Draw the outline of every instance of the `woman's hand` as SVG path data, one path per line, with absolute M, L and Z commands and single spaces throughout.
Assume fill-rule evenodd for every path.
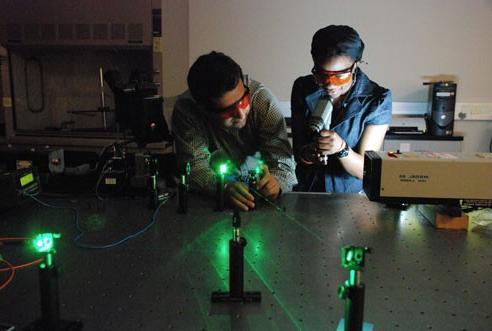
M 326 130 L 322 130 L 319 135 L 318 142 L 318 151 L 320 156 L 327 155 L 331 155 L 336 153 L 340 151 L 344 148 L 345 143 L 343 139 L 334 131 Z

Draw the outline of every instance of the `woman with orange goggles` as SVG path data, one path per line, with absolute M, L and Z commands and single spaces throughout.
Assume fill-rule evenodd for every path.
M 356 31 L 348 26 L 331 25 L 317 31 L 312 38 L 311 53 L 314 64 L 310 75 L 299 77 L 294 83 L 291 97 L 292 129 L 294 153 L 297 164 L 296 172 L 299 183 L 297 190 L 302 191 L 329 192 L 360 192 L 362 188 L 364 153 L 369 150 L 377 150 L 381 148 L 387 128 L 391 120 L 391 91 L 371 81 L 359 67 L 365 45 Z M 319 118 L 323 118 L 322 122 L 312 125 Z
M 350 82 L 354 73 L 355 67 L 355 62 L 348 68 L 343 70 L 335 71 L 327 71 L 320 67 L 314 66 L 311 71 L 317 83 L 323 87 L 331 85 L 342 86 Z

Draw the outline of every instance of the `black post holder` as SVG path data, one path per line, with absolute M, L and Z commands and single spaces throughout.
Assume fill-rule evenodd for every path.
M 365 253 L 371 252 L 370 248 L 366 247 L 348 246 L 344 246 L 341 250 L 342 267 L 349 269 L 350 275 L 349 279 L 345 281 L 344 285 L 339 286 L 338 291 L 338 296 L 344 300 L 344 318 L 340 320 L 337 331 L 373 331 L 373 324 L 367 323 L 364 322 L 364 311 L 365 285 L 361 280 L 361 272 L 363 269 L 365 262 Z
M 212 293 L 211 301 L 215 303 L 236 302 L 250 303 L 255 302 L 261 302 L 261 292 L 257 291 L 244 291 L 244 248 L 247 244 L 246 238 L 240 237 L 240 227 L 241 223 L 238 209 L 237 211 L 235 209 L 233 219 L 233 237 L 229 242 L 229 292 L 225 292 L 217 291 Z
M 60 319 L 59 305 L 58 284 L 59 271 L 57 266 L 53 264 L 49 266 L 42 264 L 39 269 L 39 278 L 41 302 L 41 317 L 23 329 L 25 331 L 75 331 L 82 330 L 83 326 L 82 321 L 69 321 Z

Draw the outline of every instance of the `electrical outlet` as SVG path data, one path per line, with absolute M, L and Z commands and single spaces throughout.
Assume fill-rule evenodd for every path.
M 492 103 L 457 103 L 455 111 L 455 120 L 492 120 Z

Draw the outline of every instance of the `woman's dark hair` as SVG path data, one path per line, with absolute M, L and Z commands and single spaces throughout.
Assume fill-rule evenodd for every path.
M 188 87 L 193 97 L 197 102 L 208 105 L 211 99 L 215 99 L 221 97 L 227 92 L 234 89 L 243 77 L 241 67 L 230 57 L 220 52 L 212 51 L 211 53 L 200 56 L 193 64 L 190 69 L 187 78 Z
M 313 60 L 316 64 L 321 64 L 330 58 L 336 56 L 350 56 L 355 61 L 360 61 L 364 50 L 364 44 L 359 35 L 353 28 L 345 25 L 331 25 L 317 31 L 313 37 L 311 45 L 311 53 Z

